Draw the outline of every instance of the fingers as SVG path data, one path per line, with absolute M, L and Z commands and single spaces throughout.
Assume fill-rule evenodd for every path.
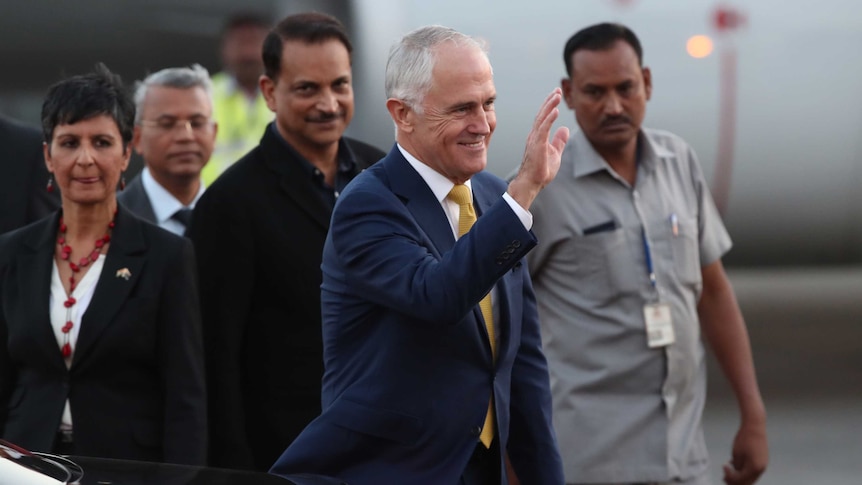
M 522 162 L 518 172 L 509 185 L 508 193 L 522 207 L 528 210 L 537 193 L 554 179 L 559 169 L 561 156 L 569 136 L 569 130 L 563 127 L 557 130 L 551 140 L 549 140 L 550 131 L 553 124 L 559 116 L 558 106 L 562 99 L 562 91 L 556 87 L 547 97 L 540 108 L 528 137 Z
M 558 107 L 562 99 L 562 93 L 560 88 L 555 88 L 547 97 L 543 103 L 537 115 L 534 123 L 533 130 L 542 140 L 546 140 L 550 132 L 551 127 L 558 117 L 559 113 Z
M 750 460 L 746 460 L 739 464 L 736 465 L 729 463 L 723 465 L 724 477 L 724 481 L 729 485 L 750 485 L 755 483 L 762 473 L 764 469 L 753 466 Z
M 569 129 L 566 127 L 559 127 L 555 133 L 551 141 L 551 145 L 561 154 L 569 138 Z
M 766 435 L 765 425 L 760 424 L 755 426 L 742 426 L 737 433 L 731 453 L 732 460 L 724 465 L 724 481 L 730 485 L 749 485 L 755 483 L 765 470 L 768 463 L 768 446 Z

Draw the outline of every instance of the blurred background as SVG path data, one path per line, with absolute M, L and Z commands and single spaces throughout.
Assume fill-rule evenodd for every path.
M 564 75 L 562 45 L 577 29 L 601 21 L 620 21 L 635 30 L 644 46 L 644 62 L 652 69 L 654 87 L 645 125 L 678 133 L 691 144 L 698 155 L 735 244 L 725 261 L 748 323 L 761 385 L 769 409 L 772 462 L 761 484 L 858 484 L 862 475 L 862 440 L 854 432 L 862 427 L 862 119 L 862 5 L 856 0 L 770 0 L 722 2 L 711 0 L 549 0 L 494 2 L 487 0 L 247 0 L 241 3 L 229 0 L 32 0 L 0 2 L 0 112 L 36 125 L 46 88 L 65 76 L 89 71 L 96 62 L 103 62 L 130 83 L 164 67 L 201 63 L 213 73 L 220 71 L 219 38 L 224 21 L 239 8 L 277 19 L 311 9 L 334 14 L 346 24 L 354 43 L 354 85 L 357 110 L 348 134 L 388 150 L 393 142 L 393 127 L 384 106 L 383 75 L 389 46 L 403 34 L 421 25 L 440 23 L 488 40 L 498 95 L 498 125 L 491 146 L 489 170 L 504 177 L 519 164 L 524 142 L 539 104 Z M 737 425 L 733 397 L 712 365 L 706 428 L 717 483 Z M 574 126 L 574 115 L 563 106 L 558 125 Z

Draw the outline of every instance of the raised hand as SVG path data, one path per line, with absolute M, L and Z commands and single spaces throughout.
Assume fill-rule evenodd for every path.
M 524 208 L 528 210 L 536 196 L 545 186 L 553 180 L 559 170 L 561 155 L 569 137 L 569 130 L 565 127 L 560 127 L 549 140 L 551 127 L 559 115 L 558 107 L 562 98 L 562 91 L 557 87 L 551 92 L 542 105 L 534 121 L 533 127 L 528 135 L 523 160 L 518 172 L 509 185 L 508 192 L 512 198 Z

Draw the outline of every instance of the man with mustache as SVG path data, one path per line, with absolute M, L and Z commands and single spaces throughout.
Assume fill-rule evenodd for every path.
M 535 288 L 553 391 L 553 422 L 560 443 L 567 484 L 710 484 L 709 461 L 701 427 L 706 385 L 705 356 L 700 333 L 710 345 L 738 400 L 742 420 L 733 445 L 730 462 L 724 466 L 724 480 L 730 484 L 751 484 L 762 474 L 768 460 L 764 405 L 757 384 L 746 327 L 720 258 L 732 245 L 713 202 L 700 167 L 691 148 L 678 135 L 641 127 L 652 86 L 650 69 L 642 66 L 642 50 L 635 33 L 621 25 L 604 23 L 585 28 L 569 38 L 563 53 L 568 77 L 561 81 L 565 100 L 575 114 L 580 130 L 574 132 L 565 148 L 558 177 L 538 195 L 531 209 L 539 245 L 527 256 Z
M 323 368 L 320 295 L 322 250 L 335 201 L 346 185 L 362 170 L 384 156 L 383 151 L 342 135 L 353 115 L 351 44 L 340 21 L 317 12 L 289 16 L 280 22 L 267 37 L 262 48 L 265 73 L 260 79 L 261 91 L 276 120 L 265 129 L 259 145 L 234 164 L 212 184 L 196 206 L 190 232 L 198 257 L 210 411 L 210 465 L 223 467 L 267 470 L 295 437 L 320 411 Z
M 179 235 L 184 234 L 196 202 L 205 191 L 200 172 L 207 164 L 213 151 L 218 126 L 213 121 L 212 85 L 208 71 L 199 65 L 189 67 L 164 69 L 148 76 L 138 84 L 135 94 L 136 118 L 132 145 L 144 160 L 145 168 L 118 194 L 118 201 L 140 218 Z

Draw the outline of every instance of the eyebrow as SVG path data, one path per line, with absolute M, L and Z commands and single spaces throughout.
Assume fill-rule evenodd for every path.
M 456 102 L 452 104 L 449 108 L 450 110 L 454 110 L 462 108 L 468 108 L 476 106 L 480 104 L 479 102 L 475 101 L 464 101 L 460 102 Z M 488 98 L 481 103 L 483 105 L 487 104 L 487 103 L 496 101 L 496 95 Z

